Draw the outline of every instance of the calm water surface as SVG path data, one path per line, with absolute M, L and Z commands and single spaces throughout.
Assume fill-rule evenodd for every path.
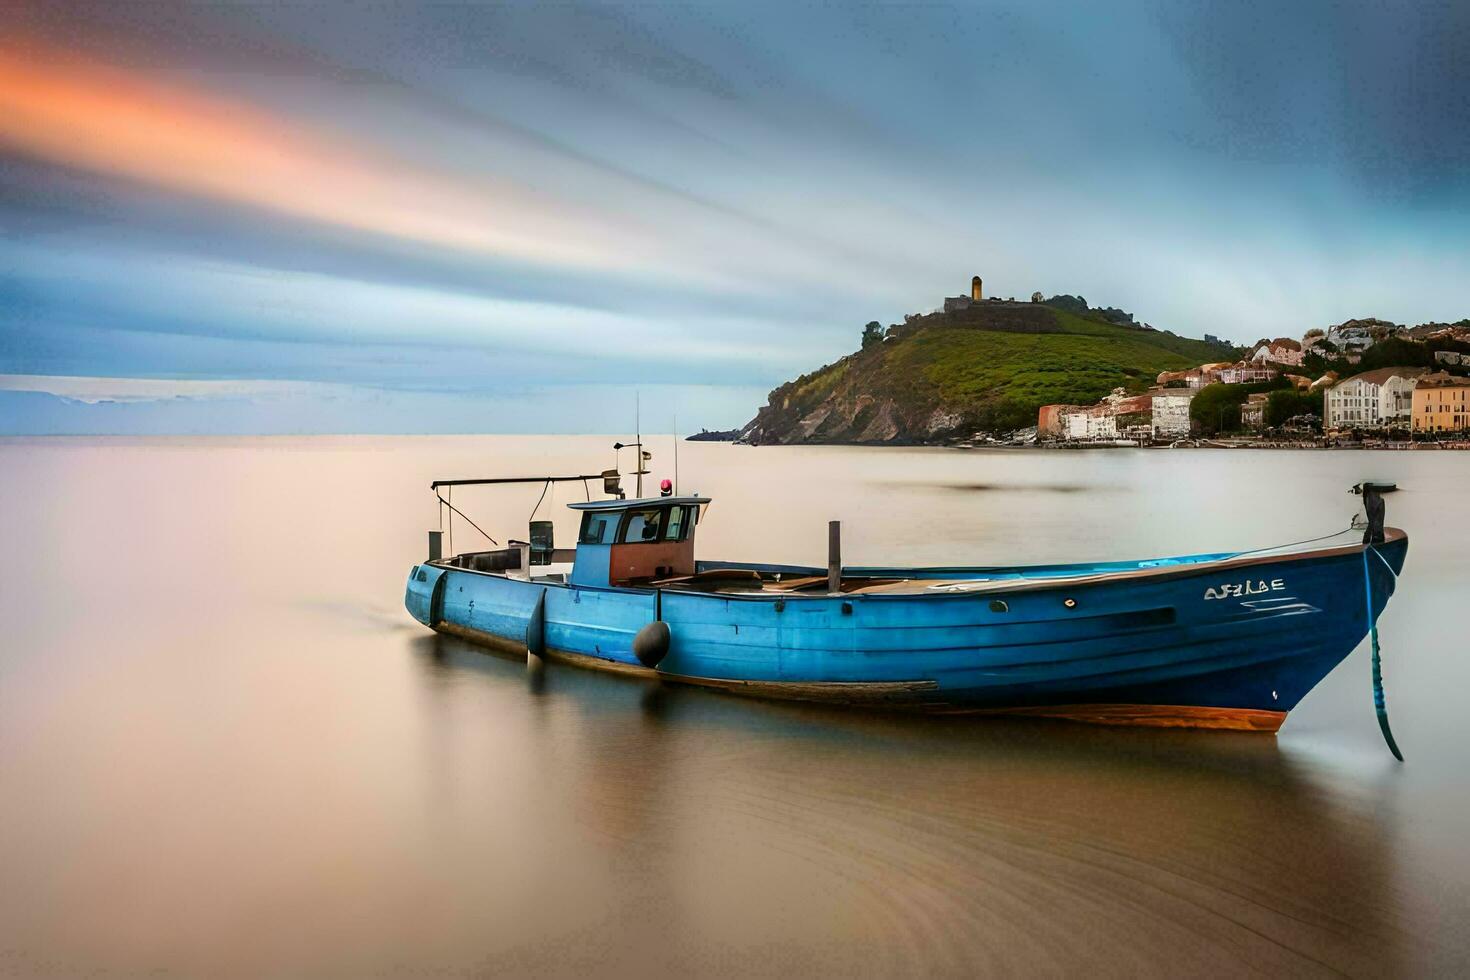
M 1340 529 L 1356 508 L 1345 488 L 1365 476 L 1398 480 L 1389 519 L 1412 535 L 1408 567 L 1382 623 L 1391 718 L 1409 763 L 1394 764 L 1375 730 L 1365 650 L 1356 652 L 1294 712 L 1279 737 L 1099 729 L 1060 723 L 896 717 L 752 701 L 552 666 L 538 691 L 521 664 L 423 630 L 401 608 L 404 578 L 436 520 L 430 479 L 598 470 L 612 464 L 611 437 L 361 438 L 0 441 L 0 972 L 15 974 L 335 975 L 1100 973 L 1105 975 L 1462 974 L 1470 967 L 1470 730 L 1465 611 L 1470 599 L 1470 454 L 1174 451 L 1072 453 L 680 446 L 682 486 L 717 498 L 699 532 L 702 556 L 823 564 L 827 519 L 844 520 L 844 558 L 857 565 L 1108 559 L 1264 546 Z M 458 492 L 454 499 L 496 537 L 522 534 L 539 488 Z M 572 490 L 549 501 L 560 542 L 573 541 Z M 673 462 L 667 439 L 654 439 L 656 477 Z M 475 547 L 476 534 L 457 523 L 456 548 Z

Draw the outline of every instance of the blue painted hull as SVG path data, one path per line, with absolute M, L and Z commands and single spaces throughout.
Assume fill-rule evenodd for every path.
M 776 595 L 585 587 L 525 580 L 434 564 L 416 566 L 409 579 L 405 605 L 419 622 L 503 648 L 524 651 L 533 611 L 544 595 L 544 644 L 549 654 L 592 665 L 645 672 L 632 651 L 634 634 L 657 617 L 668 624 L 672 642 L 656 673 L 665 678 L 775 696 L 889 703 L 941 711 L 1020 711 L 1092 720 L 1274 730 L 1289 710 L 1361 642 L 1374 618 L 1390 598 L 1407 553 L 1407 537 L 1397 531 L 1371 551 L 1357 544 L 1291 556 L 1251 558 L 1216 555 L 1146 562 L 1005 569 L 903 569 L 903 577 L 945 583 L 920 594 Z M 899 571 L 847 569 L 851 575 Z

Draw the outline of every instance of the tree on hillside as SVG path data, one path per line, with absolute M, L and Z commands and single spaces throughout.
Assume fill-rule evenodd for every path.
M 1356 370 L 1360 372 L 1385 367 L 1413 366 L 1426 367 L 1433 367 L 1435 363 L 1432 351 L 1425 344 L 1391 337 L 1376 343 L 1364 351 Z
M 1202 435 L 1211 436 L 1226 432 L 1238 431 L 1241 427 L 1240 410 L 1249 393 L 1249 386 L 1215 383 L 1202 388 L 1190 403 L 1190 417 Z
M 862 349 L 865 350 L 874 345 L 882 342 L 884 333 L 882 325 L 877 321 L 871 321 L 865 325 L 862 334 Z
M 1048 298 L 1044 301 L 1046 305 L 1072 313 L 1084 315 L 1089 312 L 1088 304 L 1084 297 L 1067 294 L 1059 294 Z
M 1270 392 L 1264 414 L 1265 425 L 1271 428 L 1280 427 L 1290 419 L 1299 416 L 1311 415 L 1321 419 L 1324 413 L 1324 390 L 1310 391 L 1301 391 L 1293 389 L 1282 389 Z
M 1303 368 L 1309 373 L 1321 373 L 1328 370 L 1336 371 L 1343 378 L 1384 367 L 1421 367 L 1434 369 L 1438 366 L 1434 358 L 1434 350 L 1446 345 L 1436 343 L 1432 345 L 1396 337 L 1388 337 L 1365 349 L 1356 363 L 1352 363 L 1331 342 L 1322 341 L 1303 359 Z

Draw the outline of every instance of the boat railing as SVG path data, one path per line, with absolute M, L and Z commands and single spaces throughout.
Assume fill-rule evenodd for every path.
M 455 555 L 441 560 L 440 564 L 450 567 L 485 572 L 502 572 L 520 569 L 522 560 L 520 548 L 505 548 L 478 552 L 468 552 Z
M 528 570 L 525 559 L 530 553 L 520 542 L 512 542 L 512 547 L 476 552 L 466 552 L 440 560 L 436 563 L 443 566 L 481 572 L 524 572 Z M 550 563 L 571 563 L 575 557 L 575 548 L 555 548 L 550 553 Z

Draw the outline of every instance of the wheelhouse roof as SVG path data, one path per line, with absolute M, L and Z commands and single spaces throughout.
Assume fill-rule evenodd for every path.
M 703 505 L 711 502 L 711 498 L 690 495 L 627 499 L 613 499 L 598 501 L 572 502 L 568 504 L 569 508 L 579 511 L 621 511 L 679 504 L 690 505 Z

